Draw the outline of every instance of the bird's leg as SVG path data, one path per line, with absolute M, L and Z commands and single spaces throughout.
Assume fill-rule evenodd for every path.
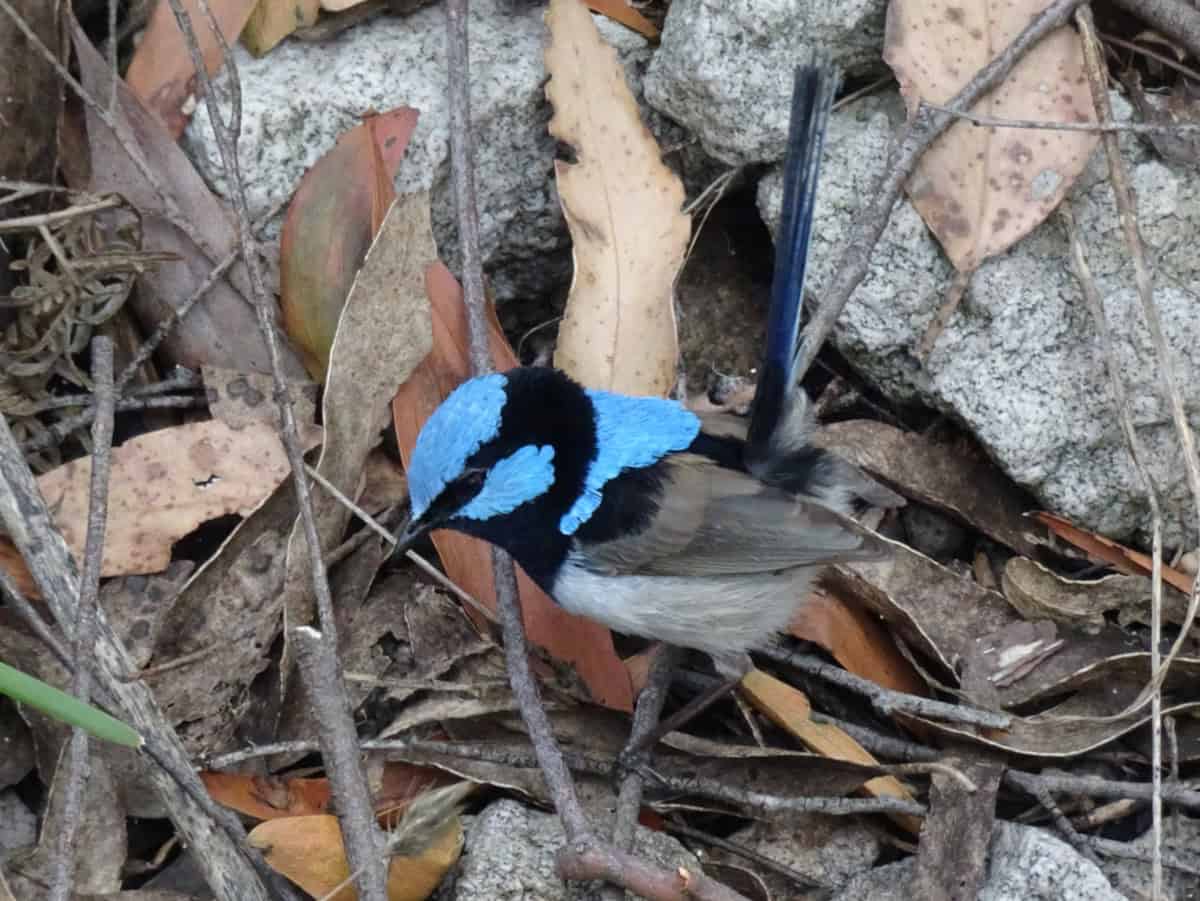
M 723 679 L 690 701 L 666 719 L 659 722 L 653 730 L 643 735 L 631 735 L 630 742 L 618 757 L 618 766 L 630 767 L 640 762 L 638 758 L 654 746 L 667 734 L 678 729 L 734 690 L 744 676 L 753 667 L 749 655 L 741 654 L 734 657 L 713 658 L 718 672 Z

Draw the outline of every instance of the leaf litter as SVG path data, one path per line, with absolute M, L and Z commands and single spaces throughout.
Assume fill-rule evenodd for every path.
M 814 701 L 841 698 L 855 723 L 853 699 L 755 670 L 743 688 L 753 729 L 715 716 L 702 722 L 731 741 L 669 735 L 655 763 L 667 777 L 689 776 L 693 787 L 650 793 L 647 804 L 661 810 L 745 813 L 745 806 L 705 794 L 704 784 L 787 799 L 865 793 L 931 802 L 919 836 L 918 885 L 963 885 L 977 879 L 1004 767 L 1120 749 L 1125 766 L 1144 766 L 1147 712 L 1124 709 L 1150 676 L 1145 632 L 1148 558 L 1049 514 L 1028 517 L 1029 501 L 985 459 L 919 433 L 861 420 L 826 426 L 819 440 L 918 503 L 950 515 L 976 537 L 974 565 L 943 565 L 896 541 L 890 562 L 840 567 L 792 625 L 792 637 L 816 645 L 846 669 L 895 692 L 947 698 L 1010 715 L 1003 730 L 896 711 L 870 728 L 935 754 L 951 747 L 976 791 L 939 772 L 925 794 L 923 778 L 886 774 L 872 739 L 812 716 Z M 390 415 L 403 459 L 424 417 L 467 372 L 461 291 L 425 235 L 396 237 L 383 219 L 412 111 L 396 110 L 360 125 L 308 174 L 305 184 L 332 193 L 294 201 L 284 253 L 322 285 L 310 343 L 291 332 L 312 376 L 328 375 L 322 410 L 318 470 L 374 513 L 403 497 L 403 476 L 376 439 Z M 300 598 L 295 498 L 279 458 L 267 455 L 242 496 L 183 514 L 153 549 L 127 549 L 138 525 L 114 509 L 107 552 L 143 561 L 105 586 L 106 605 L 173 723 L 197 754 L 214 754 L 246 742 L 311 736 L 315 724 L 262 686 L 278 682 L 282 613 Z M 680 186 L 642 125 L 621 71 L 579 5 L 554 1 L 547 61 L 556 135 L 574 148 L 577 162 L 557 164 L 560 196 L 575 241 L 576 273 L 555 360 L 589 385 L 662 395 L 674 388 L 677 352 L 672 291 L 690 230 Z M 442 750 L 388 751 L 408 763 L 370 761 L 376 801 L 399 815 L 413 795 L 431 801 L 432 771 L 549 801 L 515 716 L 491 622 L 387 559 L 387 543 L 373 536 L 341 554 L 360 526 L 316 487 L 324 551 L 336 558 L 331 574 L 352 701 L 379 734 L 442 741 Z M 968 269 L 1009 246 L 1055 207 L 1092 144 L 1029 131 L 1016 148 L 1010 133 L 959 124 L 926 161 L 938 171 L 917 176 L 913 198 L 957 266 Z M 156 228 L 151 245 L 181 257 L 171 284 L 147 278 L 148 297 L 185 298 L 234 241 L 228 218 L 153 116 L 121 88 L 121 129 L 172 192 L 165 205 L 101 125 L 88 121 L 97 189 L 123 191 Z M 191 446 L 228 435 L 248 444 L 220 444 L 224 457 L 250 454 L 277 429 L 272 385 L 263 378 L 241 272 L 217 285 L 242 312 L 203 324 L 170 354 L 204 368 L 213 419 L 173 426 L 127 442 L 157 440 L 154 453 L 128 466 L 131 483 L 164 458 L 180 466 L 176 488 L 209 489 L 182 466 Z M 567 616 L 523 577 L 522 594 L 555 729 L 576 754 L 609 758 L 621 746 L 632 696 L 631 676 L 606 630 Z M 207 774 L 214 796 L 271 826 L 255 831 L 280 870 L 309 891 L 330 891 L 347 870 L 323 778 L 260 774 Z M 954 54 L 933 53 L 979 25 L 975 8 L 933 4 L 948 22 L 933 29 L 895 3 L 889 56 L 913 105 L 945 100 L 981 63 L 964 51 L 960 72 L 930 70 Z M 1090 115 L 1090 102 L 1071 82 L 1078 56 L 1073 34 L 1058 34 L 976 112 L 1048 118 L 1037 89 L 1048 70 L 1064 79 L 1057 112 Z M 462 840 L 458 798 L 446 816 L 410 820 L 418 839 L 394 897 L 425 897 L 457 856 Z M 451 578 L 487 605 L 494 604 L 487 546 L 441 533 L 433 541 Z M 1166 712 L 1177 719 L 1181 761 L 1200 757 L 1192 727 L 1200 653 L 1180 658 L 1164 687 Z M 229 512 L 244 518 L 199 565 L 170 558 L 176 539 Z M 169 117 L 178 114 L 191 77 L 153 64 Z M 53 675 L 26 636 L 0 625 L 3 653 Z M 97 96 L 107 96 L 106 67 L 92 48 L 76 35 L 85 80 Z M 995 188 L 954 169 L 973 159 L 1006 176 L 1013 194 L 1002 208 Z M 81 523 L 87 472 L 77 460 L 73 508 L 61 490 L 59 510 Z M 454 742 L 486 741 L 506 763 L 456 756 Z M 113 768 L 117 795 L 136 797 L 129 812 L 150 815 L 133 778 Z M 492 353 L 501 368 L 517 362 L 491 312 Z M 1005 23 L 987 22 L 981 42 L 992 50 L 1008 42 Z M 573 48 L 601 74 L 582 83 L 565 48 Z M 37 723 L 42 750 L 62 745 L 63 730 Z M 198 224 L 199 244 L 170 221 L 179 211 Z M 371 271 L 376 250 L 402 261 L 384 275 Z M 903 830 L 917 835 L 921 823 L 907 813 L 891 815 Z M 351 191 L 338 191 L 339 168 L 358 171 Z M 1180 593 L 1191 588 L 1191 574 L 1165 570 Z M 250 42 L 268 43 L 287 28 L 275 23 Z M 1181 595 L 1168 593 L 1167 619 L 1178 618 Z M 581 777 L 599 791 L 608 778 L 597 770 Z M 615 197 L 617 212 L 607 220 L 596 211 Z M 418 197 L 409 209 L 428 218 L 427 198 Z M 1081 571 L 1085 558 L 1117 570 Z M 285 290 L 284 319 L 297 312 Z M 324 260 L 305 249 L 331 246 Z M 793 751 L 795 740 L 819 753 Z

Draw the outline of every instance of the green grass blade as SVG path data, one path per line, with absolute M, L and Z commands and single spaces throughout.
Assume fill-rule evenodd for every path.
M 78 726 L 97 738 L 137 749 L 142 743 L 142 737 L 131 727 L 101 710 L 20 671 L 0 661 L 0 692 L 49 716 L 73 726 Z

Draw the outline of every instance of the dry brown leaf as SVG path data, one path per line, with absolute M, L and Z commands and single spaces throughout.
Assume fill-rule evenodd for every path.
M 558 192 L 573 240 L 575 273 L 558 338 L 554 364 L 590 388 L 637 394 L 665 395 L 674 386 L 678 349 L 672 287 L 684 256 L 691 229 L 690 217 L 681 211 L 685 193 L 679 179 L 662 162 L 660 149 L 642 121 L 614 50 L 603 41 L 590 14 L 580 0 L 551 0 L 545 19 L 551 34 L 544 58 L 550 78 L 545 91 L 555 111 L 549 126 L 551 134 L 576 149 L 577 163 L 555 162 Z
M 162 0 L 154 5 L 147 25 L 127 70 L 125 80 L 135 95 L 165 124 L 174 140 L 181 135 L 191 114 L 182 112 L 188 100 L 196 97 L 195 70 L 181 32 L 168 2 Z M 207 4 L 227 42 L 233 44 L 255 8 L 256 0 L 208 0 Z M 221 63 L 222 53 L 197 0 L 183 0 L 182 5 L 190 17 L 209 75 L 215 74 Z
M 1043 221 L 1055 208 L 1085 166 L 1099 139 L 1095 133 L 980 127 L 959 120 L 923 156 L 907 188 L 911 200 L 956 267 L 963 272 L 974 271 L 986 258 L 1001 253 Z M 895 73 L 912 116 L 922 100 L 944 105 L 1025 28 L 1030 20 L 1050 5 L 1050 0 L 1015 0 L 1003 4 L 992 0 L 896 0 L 889 4 L 884 57 Z M 1065 25 L 1041 40 L 1021 58 L 1004 82 L 974 106 L 970 112 L 987 117 L 1073 123 L 1096 121 L 1084 70 L 1079 35 Z
M 921 656 L 940 664 L 933 672 L 935 678 L 951 680 L 979 637 L 999 630 L 1020 618 L 998 592 L 987 590 L 901 543 L 882 538 L 890 552 L 888 559 L 877 563 L 843 564 L 829 568 L 826 578 L 838 593 L 857 600 L 885 619 L 893 631 Z
M 234 431 L 217 419 L 156 431 L 133 439 L 113 450 L 107 527 L 102 565 L 102 576 L 155 573 L 168 567 L 173 543 L 208 520 L 230 513 L 245 514 L 257 507 L 290 472 L 282 445 L 274 429 L 261 424 Z M 39 486 L 71 551 L 81 560 L 86 534 L 91 457 L 77 459 L 38 478 Z
M 834 759 L 877 767 L 878 761 L 856 741 L 836 726 L 816 723 L 810 719 L 811 707 L 804 693 L 754 668 L 742 679 L 739 688 L 755 708 L 815 752 Z M 903 783 L 891 776 L 879 776 L 865 783 L 861 791 L 874 797 L 893 797 L 913 801 L 913 795 Z M 888 814 L 892 820 L 914 835 L 920 830 L 920 820 L 907 814 Z
M 624 0 L 587 0 L 586 6 L 592 11 L 620 23 L 650 39 L 657 39 L 659 35 L 659 29 Z
M 1134 730 L 1152 719 L 1149 706 L 1135 713 L 1117 717 L 1110 714 L 1111 706 L 1096 715 L 1078 715 L 1079 705 L 1069 701 L 1044 713 L 1029 717 L 1014 717 L 1008 730 L 976 730 L 966 726 L 937 722 L 899 712 L 895 716 L 902 724 L 919 726 L 952 740 L 965 740 L 1010 752 L 1045 758 L 1071 758 L 1096 749 Z M 1200 711 L 1200 703 L 1190 702 L 1162 708 L 1162 715 L 1188 721 Z M 1097 686 L 1098 694 L 1111 694 L 1108 686 Z
M 390 419 L 390 400 L 399 384 L 405 381 L 432 348 L 432 330 L 425 290 L 425 273 L 436 262 L 427 191 L 399 197 L 391 207 L 355 279 L 342 310 L 330 354 L 330 363 L 323 400 L 325 438 L 316 470 L 345 495 L 354 497 L 367 455 Z M 290 626 L 308 623 L 312 615 L 312 591 L 307 542 L 297 521 L 289 541 L 287 577 L 285 583 L 285 621 Z M 327 552 L 340 540 L 351 513 L 342 503 L 322 488 L 313 491 L 313 506 L 322 552 Z
M 268 820 L 256 827 L 247 838 L 248 844 L 262 851 L 268 864 L 315 898 L 324 898 L 350 876 L 337 817 L 330 815 L 315 815 Z M 387 889 L 389 901 L 424 901 L 436 888 L 447 871 L 456 863 L 461 852 L 463 837 L 461 821 L 455 815 L 430 840 L 428 847 L 417 856 L 393 856 L 389 863 Z M 354 901 L 358 894 L 347 886 L 330 897 L 332 901 Z
M 868 679 L 886 688 L 911 694 L 926 695 L 927 686 L 914 667 L 898 650 L 893 640 L 876 615 L 870 613 L 857 603 L 827 591 L 812 592 L 800 607 L 789 628 L 789 632 L 795 637 L 815 643 L 826 650 L 848 671 Z
M 433 351 L 398 391 L 393 402 L 393 416 L 397 438 L 403 459 L 408 462 L 419 430 L 430 414 L 456 386 L 469 376 L 466 315 L 460 285 L 440 262 L 427 273 L 427 288 L 433 320 Z M 557 605 L 518 567 L 517 572 L 525 625 L 530 641 L 544 648 L 553 658 L 572 664 L 598 704 L 621 710 L 632 710 L 632 692 L 628 674 L 614 649 L 610 632 L 596 622 L 571 615 Z M 450 578 L 491 610 L 496 610 L 489 544 L 458 533 L 438 530 L 431 537 Z M 502 372 L 518 364 L 489 305 L 489 345 L 494 366 Z
M 1061 624 L 1078 625 L 1099 630 L 1106 624 L 1106 613 L 1117 612 L 1121 624 L 1133 621 L 1148 623 L 1152 586 L 1149 578 L 1139 575 L 1113 574 L 1100 579 L 1081 581 L 1062 577 L 1036 562 L 1022 557 L 1013 557 L 1006 563 L 1002 578 L 1005 597 L 1028 619 L 1049 619 Z M 1181 624 L 1186 615 L 1188 597 L 1168 585 L 1163 592 L 1163 614 L 1167 622 Z
M 1152 558 L 1101 535 L 1077 527 L 1064 518 L 1050 513 L 1040 512 L 1033 515 L 1034 519 L 1041 523 L 1054 534 L 1083 551 L 1096 561 L 1107 563 L 1122 573 L 1148 575 L 1152 573 Z M 1183 593 L 1190 593 L 1193 580 L 1191 576 L 1164 564 L 1162 568 L 1162 580 Z
M 312 26 L 316 22 L 320 7 L 319 0 L 258 0 L 242 31 L 241 38 L 243 44 L 254 56 L 262 56 L 297 29 Z
M 905 496 L 959 518 L 995 540 L 1027 555 L 1035 554 L 1036 548 L 1027 535 L 1031 528 L 1023 515 L 1027 508 L 1018 490 L 999 470 L 980 455 L 964 453 L 962 448 L 933 441 L 922 434 L 907 432 L 880 422 L 856 420 L 825 425 L 814 435 L 814 443 L 833 452 L 885 482 Z
M 143 328 L 152 331 L 173 307 L 183 304 L 208 277 L 214 266 L 232 251 L 238 242 L 232 219 L 156 116 L 143 107 L 135 95 L 119 80 L 117 87 L 118 105 L 114 112 L 119 140 L 89 108 L 87 114 L 88 145 L 91 159 L 91 184 L 86 186 L 98 193 L 119 193 L 141 212 L 145 248 L 178 255 L 178 262 L 160 265 L 142 274 L 130 302 Z M 251 301 L 248 275 L 241 261 L 230 267 L 225 278 L 218 280 L 163 342 L 161 354 L 174 363 L 192 368 L 213 365 L 238 370 L 271 373 L 269 358 Z M 72 38 L 79 62 L 81 82 L 93 97 L 108 98 L 111 81 L 109 66 L 76 23 L 72 23 Z M 201 246 L 168 219 L 168 204 L 131 160 L 127 148 L 135 148 L 158 177 L 178 213 L 176 220 L 187 220 Z M 284 375 L 301 378 L 305 370 L 287 341 L 280 344 Z

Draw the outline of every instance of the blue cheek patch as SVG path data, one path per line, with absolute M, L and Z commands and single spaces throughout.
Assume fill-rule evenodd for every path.
M 554 482 L 555 474 L 553 463 L 554 448 L 548 445 L 544 446 L 525 445 L 510 455 L 496 462 L 489 470 L 480 492 L 455 515 L 476 520 L 485 520 L 507 513 L 545 493 Z
M 467 460 L 482 446 L 498 434 L 506 398 L 506 377 L 499 373 L 471 379 L 458 386 L 433 413 L 422 427 L 414 447 L 407 473 L 413 518 L 420 516 L 450 481 L 460 475 Z
M 669 453 L 684 450 L 694 441 L 700 430 L 700 419 L 677 402 L 652 397 L 636 397 L 588 390 L 595 411 L 597 452 L 588 469 L 582 493 L 560 521 L 559 528 L 564 535 L 572 535 L 589 519 L 601 503 L 604 486 L 624 470 L 653 465 Z

